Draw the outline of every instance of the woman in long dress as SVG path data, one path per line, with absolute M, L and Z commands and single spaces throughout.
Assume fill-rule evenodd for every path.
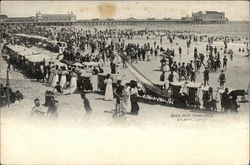
M 59 71 L 58 70 L 59 68 L 57 64 L 54 71 L 53 81 L 52 79 L 52 85 L 50 85 L 54 88 L 59 80 Z
M 92 74 L 91 78 L 91 82 L 93 89 L 91 90 L 96 91 L 98 90 L 98 78 L 97 73 L 93 71 Z
M 126 85 L 123 92 L 124 92 L 123 97 L 124 95 L 123 99 L 126 113 L 127 112 L 129 111 L 127 110 L 131 110 L 131 106 L 130 95 L 130 88 L 129 84 L 126 84 Z
M 73 69 L 71 73 L 70 86 L 70 94 L 72 94 L 76 91 L 77 87 L 77 74 L 75 73 L 75 69 Z
M 50 70 L 49 81 L 48 79 L 49 85 L 52 85 L 54 75 L 55 67 L 53 66 L 51 66 Z
M 66 76 L 67 72 L 65 68 L 66 67 L 63 67 L 61 73 L 60 85 L 64 90 L 66 87 Z
M 138 99 L 138 92 L 137 83 L 136 81 L 132 81 L 131 83 L 130 81 L 130 88 L 131 86 L 130 90 L 130 94 L 131 108 L 131 114 L 136 115 L 138 115 L 139 110 Z
M 105 95 L 105 99 L 106 101 L 110 101 L 113 100 L 113 94 L 112 79 L 110 78 L 110 74 L 108 74 L 106 79 L 104 83 L 106 84 Z

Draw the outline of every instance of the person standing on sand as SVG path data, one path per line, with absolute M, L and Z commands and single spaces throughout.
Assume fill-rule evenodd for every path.
M 131 89 L 130 87 L 130 93 L 131 109 L 131 114 L 134 115 L 138 115 L 139 110 L 138 97 L 139 95 L 142 96 L 144 92 L 142 91 L 141 87 L 138 86 L 136 81 L 132 80 L 131 79 L 130 85 Z
M 223 61 L 223 69 L 226 69 L 227 67 L 227 61 L 228 61 L 226 57 L 227 56 L 224 56 Z
M 120 105 L 120 100 L 122 99 L 123 95 L 124 86 L 122 85 L 121 84 L 121 80 L 118 80 L 117 82 L 117 86 L 114 92 L 114 93 L 116 97 L 116 110 L 118 105 L 119 103 Z
M 223 88 L 226 81 L 226 77 L 223 70 L 222 69 L 220 76 L 219 74 L 218 82 L 220 83 L 220 87 Z
M 191 76 L 190 80 L 191 78 L 191 82 L 195 82 L 196 78 L 196 73 L 192 67 L 191 69 L 191 74 L 190 72 Z
M 209 85 L 209 71 L 207 67 L 205 67 L 205 71 L 203 72 L 204 76 L 204 86 Z
M 221 99 L 221 110 L 224 112 L 228 112 L 229 106 L 229 99 L 228 88 L 225 88 L 225 90 L 222 94 Z
M 49 85 L 52 85 L 54 74 L 55 70 L 55 66 L 51 64 L 49 71 L 49 77 L 48 81 Z
M 81 97 L 83 100 L 84 107 L 87 114 L 91 113 L 92 111 L 92 107 L 91 109 L 90 103 L 88 99 L 85 94 L 86 93 L 82 93 L 81 96 Z
M 52 85 L 50 85 L 54 88 L 59 80 L 59 69 L 58 71 L 59 67 L 57 64 L 54 71 L 54 73 L 52 81 Z
M 126 112 L 126 107 L 124 95 L 125 93 L 125 89 L 123 88 L 126 88 L 122 85 L 121 84 L 121 80 L 118 80 L 117 84 L 118 82 L 118 84 L 115 91 L 114 92 L 116 96 L 116 105 L 115 110 L 113 116 L 114 117 L 118 117 L 125 116 Z
M 70 94 L 72 94 L 76 91 L 77 87 L 77 74 L 75 72 L 75 68 L 73 68 L 71 73 L 70 74 L 70 78 L 71 76 L 70 81 Z
M 65 66 L 63 66 L 62 69 L 61 73 L 60 86 L 63 88 L 61 89 L 65 89 L 67 84 L 66 77 L 67 72 Z
M 113 94 L 112 79 L 110 78 L 110 74 L 107 74 L 107 76 L 105 82 L 106 86 L 105 91 L 105 101 L 112 101 L 113 99 Z
M 124 107 L 126 112 L 131 109 L 130 93 L 130 91 L 131 87 L 130 89 L 130 83 L 126 83 L 125 86 L 123 93 L 123 95 Z

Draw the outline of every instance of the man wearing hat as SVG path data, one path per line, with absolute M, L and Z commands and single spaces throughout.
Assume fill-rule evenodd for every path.
M 40 105 L 40 101 L 37 97 L 34 101 L 35 105 L 32 109 L 30 116 L 31 117 L 43 117 L 46 112 L 46 110 Z
M 225 88 L 225 90 L 222 95 L 221 100 L 221 109 L 225 112 L 227 112 L 229 107 L 229 104 L 228 106 L 229 103 L 228 104 L 229 101 L 229 96 L 228 92 L 229 92 L 228 88 Z

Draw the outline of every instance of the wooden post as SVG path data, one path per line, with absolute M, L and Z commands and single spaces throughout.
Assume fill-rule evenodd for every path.
M 8 108 L 10 105 L 10 97 L 9 84 L 10 86 L 9 81 L 9 70 L 7 67 L 7 77 L 6 82 L 7 80 L 6 84 L 7 90 L 7 96 Z

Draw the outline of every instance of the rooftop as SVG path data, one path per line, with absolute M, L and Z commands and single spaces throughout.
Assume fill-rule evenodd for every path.
M 8 18 L 7 15 L 0 15 L 0 19 Z
M 28 17 L 9 17 L 9 19 L 34 19 L 34 17 L 32 16 Z
M 213 11 L 205 11 L 207 15 L 208 14 L 217 14 L 221 12 Z

